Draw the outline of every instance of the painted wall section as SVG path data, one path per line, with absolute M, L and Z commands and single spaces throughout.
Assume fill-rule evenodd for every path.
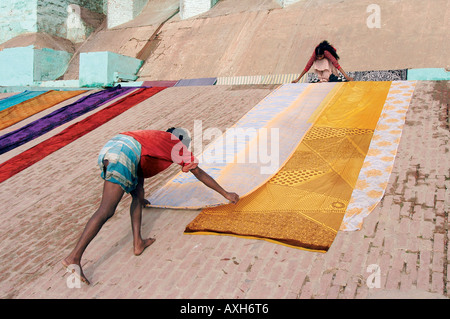
M 450 79 L 450 71 L 447 71 L 443 68 L 421 68 L 419 69 L 409 69 L 408 72 L 407 79 L 410 80 L 424 80 L 433 81 L 444 80 L 449 81 Z
M 102 13 L 103 9 L 103 0 L 90 1 L 72 0 L 37 0 L 37 19 L 38 31 L 47 33 L 69 39 L 76 43 L 85 40 L 89 34 L 93 32 L 94 28 L 87 24 L 82 20 L 81 7 L 85 8 L 93 12 Z M 74 37 L 74 32 L 78 33 Z
M 64 74 L 67 69 L 70 60 L 73 55 L 69 53 L 64 51 L 57 51 L 52 49 L 45 48 L 34 50 L 34 75 L 33 77 L 34 81 L 48 81 L 55 80 Z
M 278 3 L 283 7 L 285 7 L 298 2 L 302 0 L 277 0 Z
M 0 86 L 22 86 L 33 85 L 37 81 L 55 80 L 65 73 L 70 59 L 72 55 L 64 51 L 58 51 L 50 49 L 36 49 L 32 46 L 26 47 L 10 48 L 0 51 L 0 76 Z
M 210 10 L 218 1 L 219 0 L 180 0 L 180 15 L 181 19 L 187 19 L 197 15 L 201 14 Z
M 0 73 L 0 86 L 10 86 L 31 85 L 33 82 L 33 78 L 34 50 L 29 47 L 25 48 L 11 48 L 0 51 L 0 70 L 3 70 Z
M 89 52 L 80 54 L 79 79 L 79 83 L 81 87 L 94 87 L 113 86 L 117 79 L 117 75 L 121 75 L 126 78 L 137 78 L 135 76 L 144 62 L 141 60 L 107 51 L 101 52 Z
M 67 38 L 67 24 L 69 16 L 68 5 L 83 7 L 93 12 L 104 14 L 104 0 L 10 0 L 0 1 L 0 44 L 21 34 L 29 32 L 43 32 L 60 37 Z M 85 30 L 87 34 L 94 30 Z
M 0 1 L 0 44 L 20 34 L 30 32 L 37 32 L 37 9 L 36 0 L 10 0 L 6 1 Z
M 114 27 L 133 20 L 136 16 L 140 14 L 142 10 L 148 2 L 150 0 L 108 0 L 107 7 L 107 25 L 109 29 Z

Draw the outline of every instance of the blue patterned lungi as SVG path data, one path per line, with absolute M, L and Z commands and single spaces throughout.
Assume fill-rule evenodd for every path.
M 141 144 L 132 137 L 120 133 L 107 142 L 100 152 L 98 159 L 98 164 L 102 172 L 101 176 L 104 180 L 119 184 L 126 193 L 129 193 L 136 188 L 138 181 L 137 172 L 141 154 Z M 106 168 L 106 173 L 105 175 L 104 159 L 109 162 Z

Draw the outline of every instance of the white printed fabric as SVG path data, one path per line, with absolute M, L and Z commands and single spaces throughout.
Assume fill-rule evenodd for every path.
M 416 81 L 394 81 L 391 86 L 366 157 L 351 198 L 347 210 L 340 228 L 343 231 L 353 231 L 361 229 L 365 217 L 370 214 L 380 201 L 384 194 L 392 171 L 406 116 L 415 88 Z

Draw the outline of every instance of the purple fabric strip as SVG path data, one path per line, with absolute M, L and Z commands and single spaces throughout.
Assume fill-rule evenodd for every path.
M 207 78 L 187 79 L 182 79 L 177 82 L 174 86 L 176 87 L 181 86 L 202 86 L 215 85 L 216 81 L 217 83 L 217 78 L 213 77 L 214 78 Z
M 69 105 L 62 107 L 57 110 L 14 131 L 6 134 L 0 137 L 0 155 L 28 142 L 50 131 L 55 128 L 76 118 L 99 107 L 104 104 L 113 99 L 121 96 L 135 89 L 134 87 L 129 87 L 123 88 L 119 86 L 106 89 L 86 96 Z

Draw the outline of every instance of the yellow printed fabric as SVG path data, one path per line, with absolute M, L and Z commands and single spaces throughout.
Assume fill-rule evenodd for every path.
M 300 84 L 284 84 L 275 90 L 261 101 L 220 137 L 208 145 L 204 152 L 196 157 L 200 160 L 200 167 L 211 176 L 223 187 L 244 196 L 252 192 L 265 183 L 276 174 L 299 144 L 301 138 L 310 129 L 312 122 L 308 120 L 312 118 L 330 92 L 334 92 L 336 83 L 323 83 L 319 85 L 302 83 Z M 152 207 L 191 209 L 201 209 L 228 203 L 228 201 L 218 193 L 208 188 L 191 174 L 187 174 L 180 172 L 160 189 L 152 193 L 148 199 Z
M 86 90 L 68 91 L 55 91 L 51 90 L 40 95 L 36 97 L 10 107 L 4 110 L 0 111 L 0 130 L 6 128 L 27 118 L 35 114 L 58 104 L 68 99 L 76 96 L 82 94 Z
M 340 88 L 336 91 L 318 115 L 314 117 L 315 121 L 287 162 L 268 182 L 240 200 L 236 205 L 230 204 L 204 209 L 186 228 L 186 233 L 213 234 L 227 234 L 268 240 L 298 248 L 325 252 L 329 249 L 339 229 L 351 197 L 389 90 L 391 82 L 350 82 L 340 84 Z

